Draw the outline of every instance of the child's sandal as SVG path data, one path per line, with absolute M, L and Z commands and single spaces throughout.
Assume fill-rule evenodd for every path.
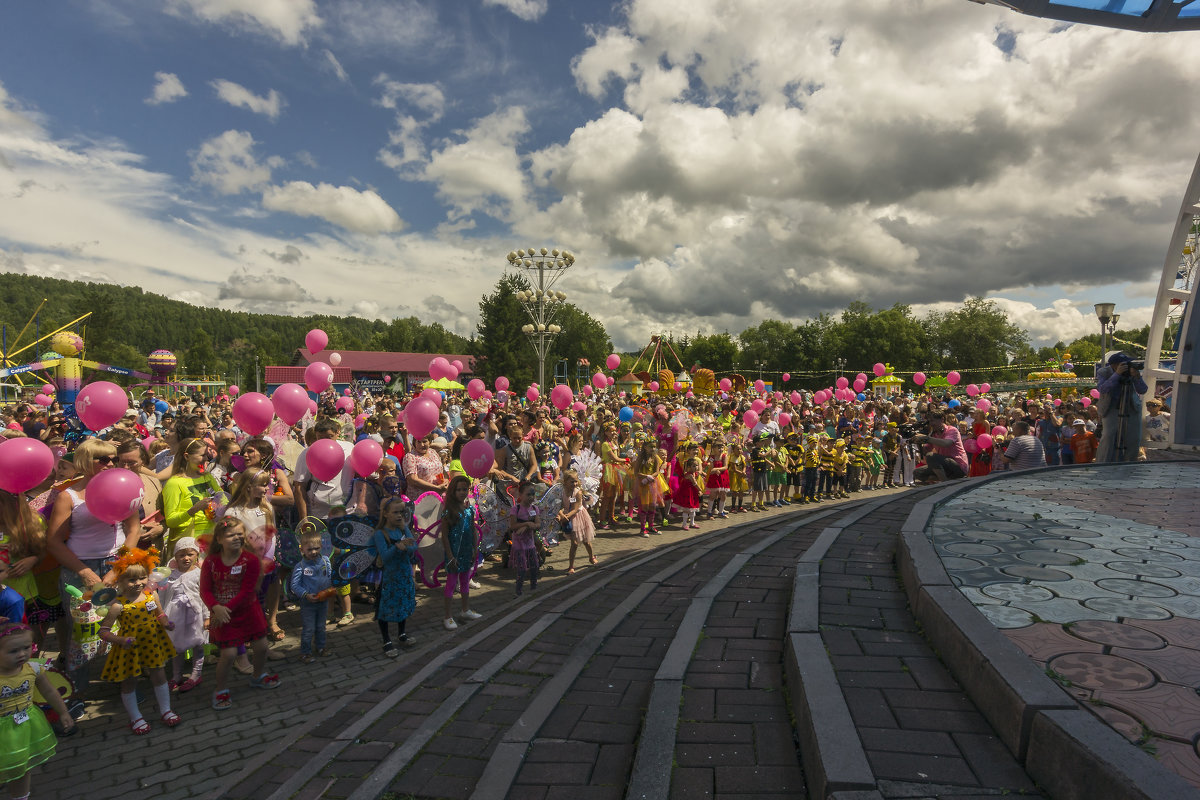
M 272 674 L 263 673 L 263 674 L 250 680 L 250 685 L 252 688 L 265 689 L 275 689 L 279 687 L 281 680 L 277 674 Z
M 182 720 L 173 710 L 169 710 L 161 716 L 161 720 L 167 727 L 172 728 L 178 725 Z
M 129 723 L 130 729 L 135 736 L 141 736 L 149 734 L 151 729 L 147 721 L 143 718 L 139 717 L 138 719 Z
M 216 710 L 226 710 L 232 707 L 231 693 L 227 690 L 218 690 L 213 693 L 212 708 Z
M 201 683 L 201 678 L 190 677 L 179 684 L 178 689 L 179 693 L 185 693 L 193 689 Z

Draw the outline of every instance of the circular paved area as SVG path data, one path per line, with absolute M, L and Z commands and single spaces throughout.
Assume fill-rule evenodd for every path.
M 1200 787 L 1200 695 L 1200 466 L 1197 462 L 1162 462 L 1113 467 L 1079 467 L 996 480 L 952 499 L 936 510 L 927 529 L 948 573 L 969 600 L 1084 706 L 1195 785 Z

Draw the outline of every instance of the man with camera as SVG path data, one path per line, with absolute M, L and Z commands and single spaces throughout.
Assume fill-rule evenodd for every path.
M 1149 390 L 1141 374 L 1145 362 L 1134 360 L 1124 352 L 1117 352 L 1110 355 L 1105 366 L 1097 371 L 1097 387 L 1100 393 L 1098 408 L 1103 420 L 1102 431 L 1096 458 L 1098 462 L 1117 462 L 1138 461 L 1142 439 L 1142 396 Z
M 926 466 L 916 470 L 914 475 L 921 484 L 928 484 L 966 477 L 968 469 L 968 461 L 959 430 L 954 426 L 955 418 L 948 425 L 942 413 L 933 413 L 929 420 L 929 433 L 913 436 L 913 442 L 928 448 L 925 458 Z

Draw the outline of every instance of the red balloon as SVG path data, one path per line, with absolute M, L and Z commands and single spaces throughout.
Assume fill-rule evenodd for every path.
M 307 448 L 304 455 L 306 464 L 313 477 L 322 482 L 327 482 L 332 480 L 340 473 L 344 466 L 346 458 L 345 453 L 338 442 L 328 439 L 319 439 Z
M 94 516 L 106 523 L 118 523 L 137 513 L 140 517 L 142 503 L 144 498 L 144 486 L 140 477 L 129 470 L 117 468 L 110 468 L 103 470 L 92 477 L 86 486 L 85 505 Z
M 26 437 L 0 440 L 0 489 L 16 494 L 32 489 L 48 477 L 55 466 L 55 456 L 48 446 L 39 439 Z

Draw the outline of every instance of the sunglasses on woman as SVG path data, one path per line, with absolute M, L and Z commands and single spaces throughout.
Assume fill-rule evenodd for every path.
M 117 457 L 108 455 L 104 455 L 102 456 L 93 457 L 93 461 L 107 466 L 115 462 Z

